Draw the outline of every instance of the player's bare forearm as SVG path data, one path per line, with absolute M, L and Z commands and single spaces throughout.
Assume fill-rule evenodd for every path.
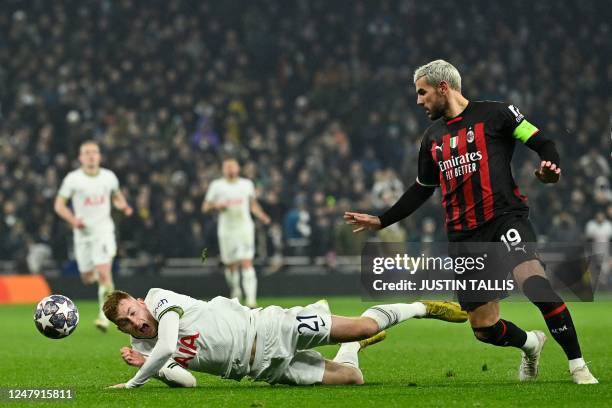
M 76 219 L 74 215 L 70 209 L 66 206 L 65 205 L 63 206 L 56 206 L 55 208 L 55 212 L 64 220 L 69 223 L 73 223 Z
M 252 200 L 251 203 L 251 212 L 262 222 L 267 225 L 271 221 L 269 216 L 263 210 L 259 204 L 256 200 Z
M 115 193 L 112 198 L 112 202 L 114 206 L 117 210 L 123 211 L 128 205 L 126 200 L 125 199 L 122 194 L 118 193 Z
M 72 227 L 77 228 L 82 228 L 82 221 L 76 218 L 76 217 L 67 205 L 66 203 L 66 199 L 60 196 L 57 196 L 54 205 L 54 211 L 65 221 L 69 223 Z
M 124 195 L 119 191 L 112 195 L 112 202 L 115 208 L 120 211 L 124 213 L 125 215 L 130 216 L 132 213 L 132 209 L 127 202 Z
M 203 203 L 202 208 L 202 212 L 206 214 L 212 212 L 216 210 L 221 210 L 221 209 L 216 203 L 208 201 L 207 201 Z
M 205 201 L 204 203 L 203 201 L 201 208 L 201 212 L 205 214 L 209 213 L 211 210 L 210 202 Z

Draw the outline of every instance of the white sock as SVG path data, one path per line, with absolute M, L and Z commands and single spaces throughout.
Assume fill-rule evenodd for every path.
M 576 369 L 585 366 L 586 364 L 583 358 L 581 357 L 582 358 L 578 358 L 570 360 L 569 361 L 569 368 L 570 372 L 572 372 Z
M 426 315 L 426 309 L 425 305 L 419 302 L 409 304 L 401 303 L 374 306 L 365 311 L 362 316 L 371 318 L 376 321 L 379 327 L 379 330 L 383 330 L 413 317 L 421 317 Z
M 539 343 L 538 337 L 536 335 L 533 331 L 526 331 L 527 337 L 527 338 L 524 344 L 521 348 L 524 352 L 529 353 L 528 354 L 533 352 L 537 347 Z
M 426 315 L 426 305 L 420 302 L 415 302 L 413 303 L 408 305 L 413 307 L 414 313 L 414 315 L 410 317 L 425 317 Z
M 242 291 L 240 285 L 240 275 L 238 270 L 232 272 L 230 268 L 225 268 L 224 273 L 228 286 L 230 290 L 230 298 L 237 298 L 240 300 L 242 297 Z
M 114 285 L 104 286 L 100 284 L 98 284 L 98 289 L 99 311 L 99 319 L 106 321 L 107 319 L 103 312 L 102 308 L 107 296 L 114 290 Z
M 360 348 L 359 342 L 350 342 L 348 343 L 342 343 L 336 355 L 333 360 L 335 362 L 352 366 L 359 369 L 358 352 Z
M 247 306 L 255 306 L 257 303 L 256 297 L 257 293 L 257 278 L 256 273 L 253 267 L 249 267 L 242 270 L 243 283 L 245 294 L 245 302 Z

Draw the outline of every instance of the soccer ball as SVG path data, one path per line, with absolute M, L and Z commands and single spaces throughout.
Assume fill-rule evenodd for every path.
M 54 339 L 58 339 L 66 337 L 72 333 L 76 328 L 79 321 L 79 315 L 77 307 L 69 298 L 62 295 L 53 295 L 43 298 L 38 304 L 34 316 L 34 322 L 38 330 L 47 337 Z

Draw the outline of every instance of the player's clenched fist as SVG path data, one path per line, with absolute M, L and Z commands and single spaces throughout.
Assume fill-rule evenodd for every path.
M 85 228 L 85 226 L 84 221 L 80 218 L 74 218 L 74 220 L 70 222 L 73 229 L 81 229 Z
M 543 183 L 554 183 L 558 182 L 561 173 L 561 169 L 554 163 L 550 161 L 542 161 L 539 169 L 535 173 L 536 177 Z
M 144 364 L 145 360 L 144 356 L 139 352 L 128 347 L 124 347 L 120 350 L 123 360 L 128 364 L 136 367 L 140 367 Z

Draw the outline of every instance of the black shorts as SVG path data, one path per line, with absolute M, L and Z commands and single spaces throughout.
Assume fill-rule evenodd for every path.
M 463 310 L 471 311 L 482 305 L 494 300 L 502 299 L 508 296 L 508 289 L 512 289 L 514 283 L 508 284 L 508 278 L 515 267 L 526 261 L 538 259 L 536 248 L 537 237 L 526 213 L 509 213 L 501 216 L 476 229 L 467 237 L 449 242 L 449 254 L 453 259 L 469 257 L 475 258 L 484 256 L 483 269 L 474 268 L 461 274 L 455 273 L 455 280 L 463 283 L 463 287 L 456 289 L 457 298 Z

